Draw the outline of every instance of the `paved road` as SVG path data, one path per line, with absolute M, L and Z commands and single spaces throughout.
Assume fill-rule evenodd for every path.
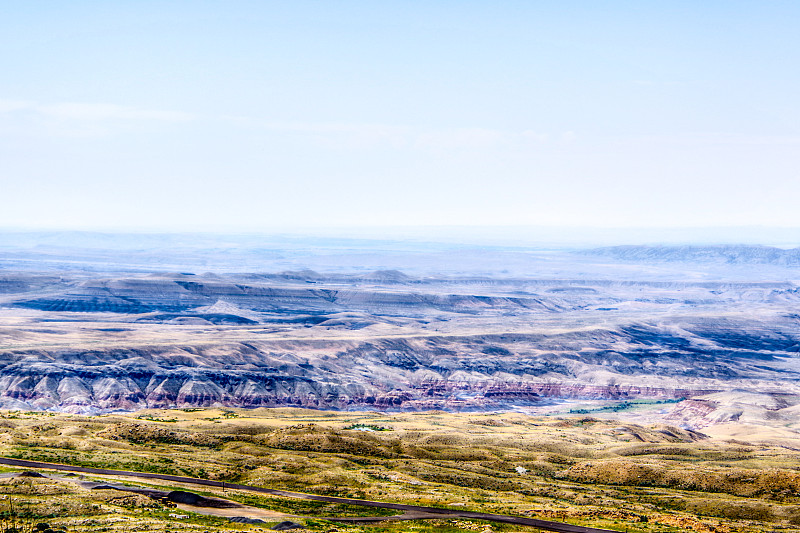
M 391 509 L 441 517 L 468 518 L 536 527 L 542 530 L 566 533 L 620 533 L 618 531 L 580 526 L 558 522 L 521 517 L 468 511 L 382 502 L 316 495 L 245 485 L 195 478 L 152 473 L 82 467 L 0 457 L 0 464 L 24 468 L 47 469 L 92 474 L 118 476 L 127 476 L 176 482 L 256 492 L 272 495 L 334 503 Z

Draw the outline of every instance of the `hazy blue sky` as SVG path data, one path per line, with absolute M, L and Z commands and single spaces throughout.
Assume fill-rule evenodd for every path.
M 0 226 L 117 229 L 285 229 L 301 226 L 469 224 L 652 226 L 800 225 L 800 1 L 776 1 L 402 1 L 53 1 L 0 1 Z

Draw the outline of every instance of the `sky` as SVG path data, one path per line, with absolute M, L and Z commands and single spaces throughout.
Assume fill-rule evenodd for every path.
M 661 228 L 754 226 L 800 228 L 800 3 L 793 1 L 415 1 L 202 1 L 0 1 L 0 228 L 189 231 L 280 231 L 304 228 L 431 226 Z

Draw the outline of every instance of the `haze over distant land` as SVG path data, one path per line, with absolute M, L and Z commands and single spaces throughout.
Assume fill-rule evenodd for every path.
M 775 255 L 790 257 L 800 241 L 800 230 L 788 228 L 741 227 L 737 228 L 588 228 L 442 226 L 436 227 L 332 228 L 297 229 L 272 233 L 126 233 L 79 231 L 0 230 L 0 267 L 91 269 L 133 270 L 246 271 L 275 271 L 311 268 L 323 271 L 360 272 L 385 269 L 401 269 L 418 274 L 479 273 L 492 277 L 504 273 L 531 276 L 571 275 L 585 269 L 588 255 L 575 252 L 617 246 L 629 246 L 657 250 L 652 259 L 675 262 L 680 247 L 710 247 L 724 263 L 726 252 L 731 267 L 738 263 L 753 263 L 752 251 L 759 247 L 774 250 L 761 258 L 762 270 L 747 268 L 738 273 L 752 278 L 784 274 L 769 273 L 768 268 L 783 265 Z M 674 279 L 691 276 L 694 268 L 684 272 L 674 263 L 669 270 Z M 704 275 L 733 276 L 731 268 L 715 274 L 706 260 Z M 692 257 L 690 253 L 685 257 L 690 263 L 703 256 Z M 598 263 L 591 266 L 596 272 L 605 267 Z M 621 251 L 616 251 L 617 259 L 622 259 Z M 657 275 L 640 271 L 637 275 Z M 608 273 L 613 277 L 620 277 L 620 273 Z M 746 246 L 753 246 L 749 255 Z
M 609 245 L 702 245 L 745 244 L 788 247 L 800 245 L 800 226 L 777 227 L 761 225 L 741 226 L 667 226 L 663 227 L 645 226 L 616 227 L 599 224 L 586 226 L 570 225 L 449 225 L 343 225 L 307 226 L 286 224 L 270 228 L 242 227 L 237 230 L 179 231 L 165 226 L 155 230 L 139 226 L 121 228 L 106 226 L 76 229 L 57 227 L 36 228 L 29 225 L 0 227 L 0 246 L 12 244 L 28 247 L 58 243 L 64 246 L 86 246 L 95 247 L 112 246 L 129 247 L 168 240 L 178 243 L 218 242 L 231 245 L 250 246 L 260 242 L 314 241 L 321 246 L 329 246 L 348 241 L 378 242 L 391 241 L 398 246 L 405 242 L 412 246 L 427 243 L 466 245 L 541 247 L 589 247 Z

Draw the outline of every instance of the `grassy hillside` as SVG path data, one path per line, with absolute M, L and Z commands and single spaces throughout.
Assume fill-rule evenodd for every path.
M 713 532 L 800 531 L 800 469 L 797 452 L 784 446 L 708 438 L 702 434 L 667 426 L 643 426 L 589 417 L 533 418 L 519 414 L 385 413 L 327 412 L 295 409 L 249 410 L 188 409 L 184 410 L 154 410 L 126 415 L 85 416 L 62 414 L 3 412 L 0 416 L 0 455 L 68 464 L 193 476 L 311 493 L 519 515 L 634 532 L 688 531 Z M 32 522 L 46 522 L 54 529 L 205 531 L 262 528 L 266 526 L 229 523 L 225 518 L 189 514 L 189 518 L 169 518 L 174 511 L 145 496 L 111 490 L 88 490 L 66 478 L 48 479 L 10 476 L 0 480 L 5 515 L 12 504 Z M 227 491 L 223 497 L 274 511 L 273 523 L 282 520 L 280 512 L 307 518 L 294 518 L 316 531 L 387 531 L 464 530 L 523 531 L 531 528 L 457 520 L 399 522 L 370 525 L 338 525 L 320 519 L 328 517 L 392 514 L 388 511 Z

